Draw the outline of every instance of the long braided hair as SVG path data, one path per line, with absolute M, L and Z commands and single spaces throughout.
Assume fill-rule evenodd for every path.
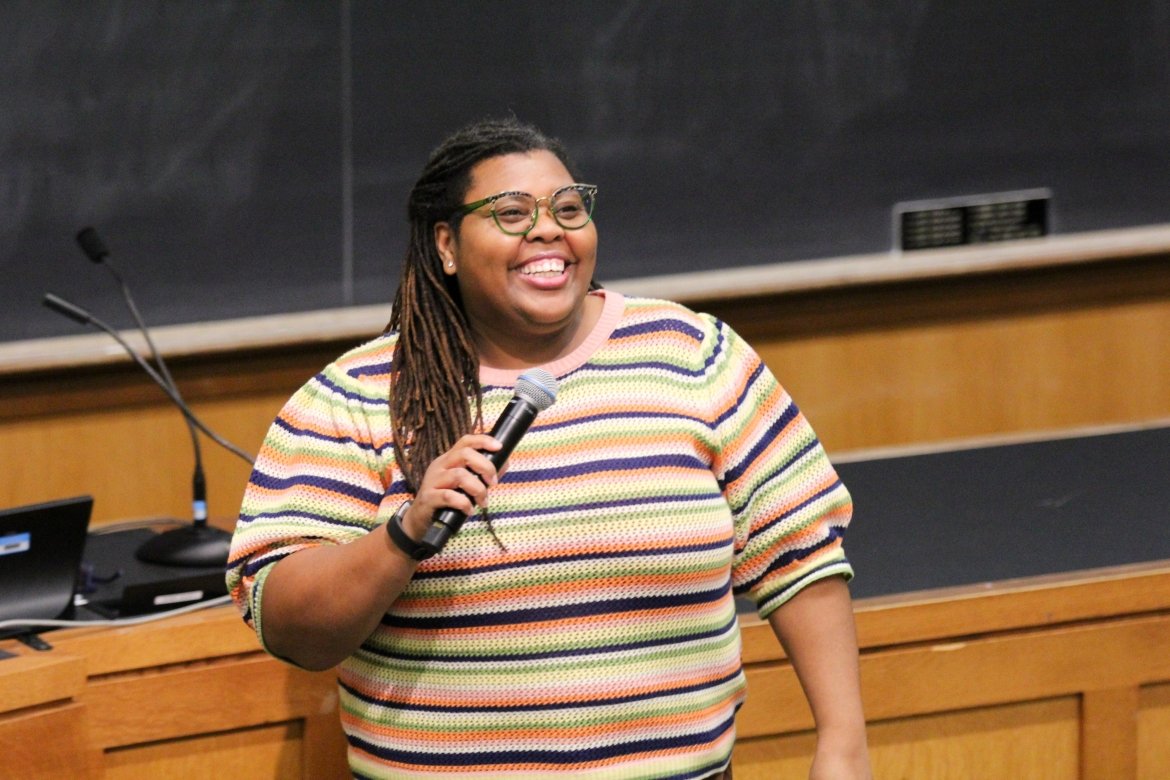
M 478 378 L 479 360 L 455 278 L 444 275 L 434 236 L 434 225 L 446 220 L 457 237 L 462 216 L 456 213 L 470 187 L 473 167 L 481 161 L 501 155 L 546 150 L 556 155 L 570 172 L 575 170 L 562 146 L 531 126 L 512 119 L 478 121 L 455 132 L 434 150 L 410 194 L 408 205 L 410 238 L 387 332 L 399 331 L 391 375 L 390 408 L 395 456 L 412 492 L 416 492 L 430 463 L 453 445 L 462 434 L 482 429 L 482 392 Z M 474 402 L 474 417 L 469 398 Z

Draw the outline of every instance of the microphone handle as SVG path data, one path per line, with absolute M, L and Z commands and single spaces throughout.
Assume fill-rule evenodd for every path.
M 503 465 L 530 426 L 539 411 L 534 404 L 517 395 L 512 397 L 508 405 L 498 419 L 490 434 L 494 438 L 502 443 L 501 449 L 493 452 L 480 450 L 497 469 Z M 432 555 L 442 550 L 451 537 L 459 531 L 467 518 L 467 514 L 449 507 L 436 512 L 432 519 L 431 525 L 419 544 L 430 551 Z M 463 495 L 467 495 L 464 491 L 459 490 Z

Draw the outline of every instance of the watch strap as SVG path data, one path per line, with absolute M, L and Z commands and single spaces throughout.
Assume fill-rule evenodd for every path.
M 430 557 L 435 553 L 432 549 L 415 541 L 407 534 L 402 526 L 402 520 L 412 504 L 412 500 L 405 500 L 396 510 L 392 516 L 385 524 L 389 537 L 397 548 L 416 561 L 421 561 Z

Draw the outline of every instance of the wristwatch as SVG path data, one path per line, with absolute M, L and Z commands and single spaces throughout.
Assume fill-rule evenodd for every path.
M 396 547 L 413 559 L 417 561 L 425 560 L 434 554 L 434 550 L 424 546 L 413 540 L 405 531 L 402 526 L 402 520 L 412 504 L 412 500 L 407 499 L 397 508 L 393 515 L 385 524 L 389 536 Z

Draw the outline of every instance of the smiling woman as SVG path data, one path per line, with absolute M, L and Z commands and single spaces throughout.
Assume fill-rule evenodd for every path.
M 737 712 L 746 695 L 735 596 L 750 598 L 784 644 L 814 713 L 818 734 L 813 776 L 865 778 L 869 771 L 843 535 L 851 517 L 852 502 L 809 424 L 751 347 L 723 322 L 668 301 L 624 296 L 594 284 L 598 242 L 594 186 L 581 183 L 561 145 L 517 121 L 477 123 L 450 136 L 432 155 L 410 196 L 411 241 L 390 322 L 384 335 L 339 357 L 290 399 L 269 431 L 244 497 L 229 562 L 228 590 L 268 651 L 295 664 L 319 670 L 337 665 L 350 766 L 357 777 L 550 777 L 730 778 Z M 511 413 L 525 371 L 538 368 L 556 379 L 556 402 L 542 410 L 502 468 L 495 466 L 502 443 L 483 431 Z M 467 522 L 436 551 L 423 543 L 440 513 L 468 515 Z

